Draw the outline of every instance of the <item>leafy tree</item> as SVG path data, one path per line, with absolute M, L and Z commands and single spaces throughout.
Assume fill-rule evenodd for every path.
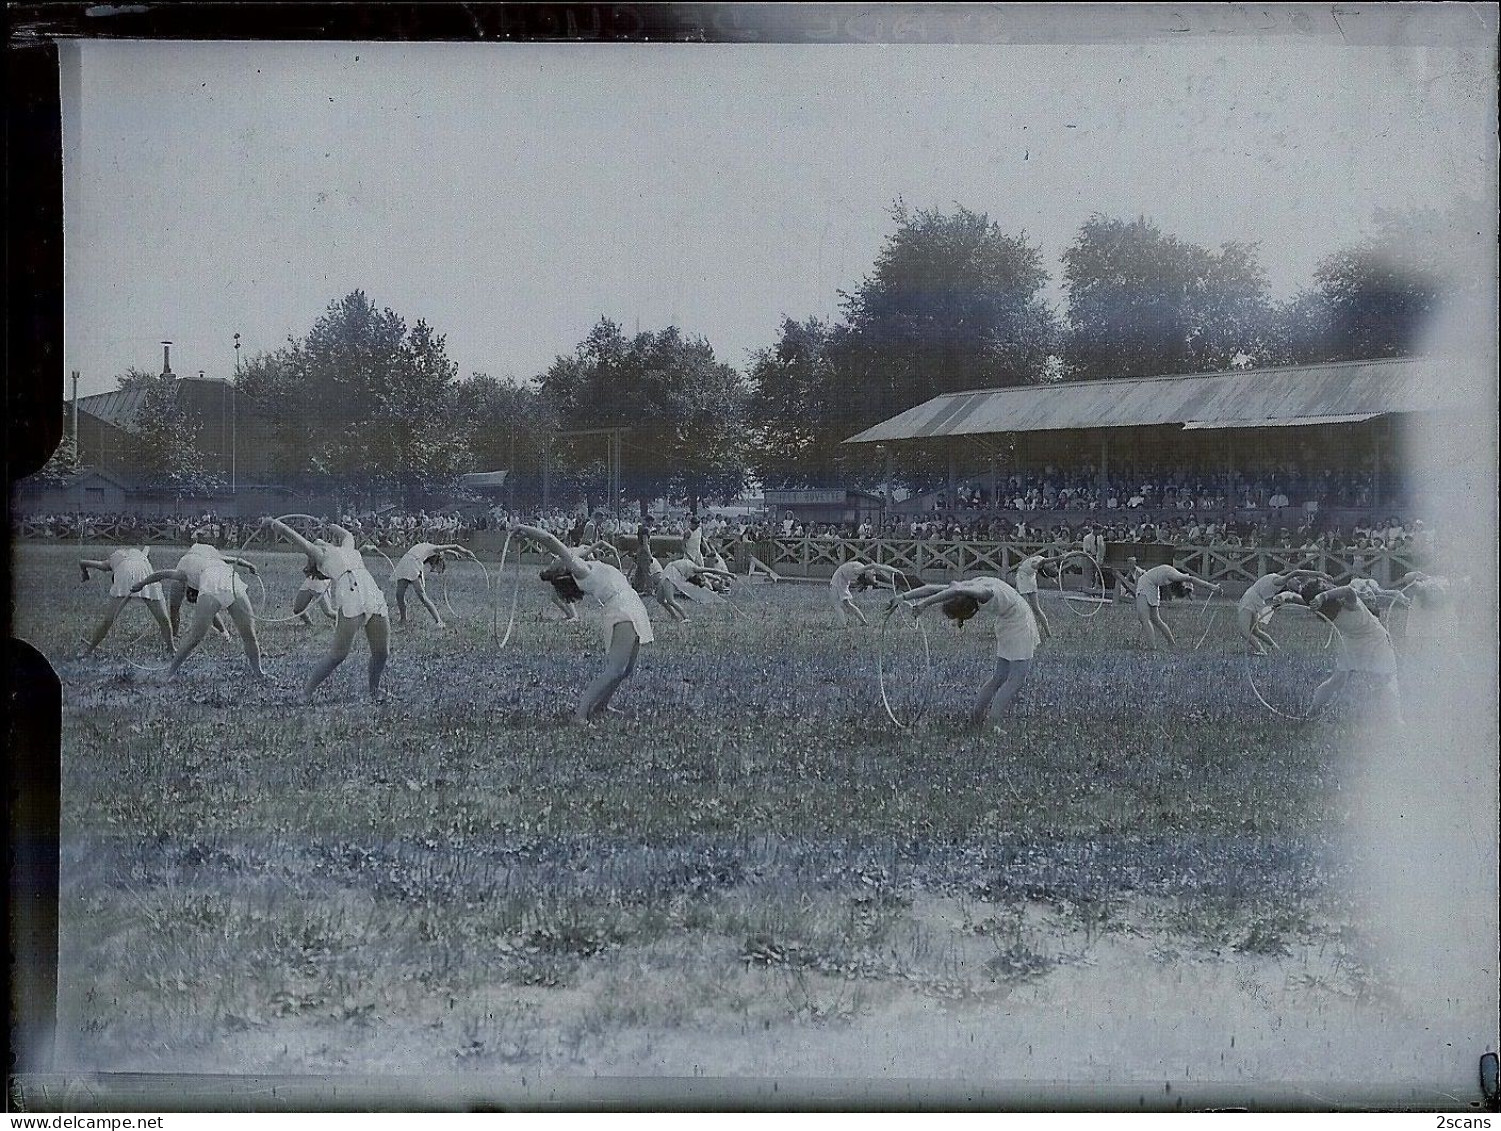
M 1277 310 L 1278 358 L 1285 363 L 1308 363 L 1408 355 L 1429 347 L 1428 336 L 1437 331 L 1440 314 L 1471 327 L 1495 317 L 1492 293 L 1495 216 L 1480 200 L 1462 198 L 1443 208 L 1401 212 L 1377 211 L 1377 234 L 1322 258 L 1315 272 L 1315 284 Z
M 239 389 L 259 404 L 258 412 L 273 443 L 273 462 L 284 475 L 297 480 L 352 484 L 396 493 L 442 486 L 468 466 L 465 431 L 452 427 L 456 369 L 447 356 L 445 338 L 420 319 L 411 329 L 395 311 L 378 309 L 361 290 L 332 303 L 303 339 L 290 339 L 282 350 L 252 358 L 240 374 Z
M 222 478 L 208 471 L 206 458 L 197 439 L 202 430 L 200 420 L 178 403 L 178 380 L 175 376 L 143 374 L 139 371 L 129 371 L 118 380 L 122 388 L 141 389 L 143 397 L 126 432 L 125 457 L 145 484 L 186 494 L 209 492 L 223 488 Z
M 1313 289 L 1305 289 L 1292 298 L 1274 307 L 1271 322 L 1272 330 L 1265 354 L 1256 360 L 1263 365 L 1310 364 L 1334 359 L 1338 351 L 1334 348 L 1330 308 L 1323 295 Z
M 539 389 L 565 430 L 628 427 L 623 457 L 623 487 L 644 506 L 648 499 L 664 495 L 683 499 L 695 506 L 701 498 L 727 498 L 739 492 L 745 483 L 748 446 L 744 416 L 746 389 L 737 371 L 717 361 L 709 343 L 700 337 L 685 338 L 676 327 L 638 333 L 628 340 L 615 322 L 603 317 L 569 357 L 559 357 L 539 379 Z M 572 448 L 587 460 L 596 460 L 599 443 L 593 440 Z M 563 443 L 559 452 L 566 456 L 571 445 Z
M 60 443 L 40 469 L 31 477 L 42 484 L 51 485 L 64 485 L 73 479 L 81 469 L 76 443 L 73 436 L 65 430 Z
M 1474 287 L 1479 278 L 1458 266 L 1475 259 L 1474 240 L 1494 225 L 1494 214 L 1480 221 L 1481 202 L 1463 199 L 1447 209 L 1426 209 L 1401 213 L 1382 210 L 1377 215 L 1377 235 L 1321 259 L 1315 273 L 1317 292 L 1323 305 L 1327 336 L 1320 352 L 1329 359 L 1355 359 L 1407 355 L 1422 349 L 1423 337 L 1446 298 Z
M 454 388 L 455 416 L 462 430 L 475 470 L 508 470 L 511 489 L 526 499 L 540 493 L 543 454 L 559 425 L 551 405 L 535 388 L 476 372 Z
M 123 372 L 115 377 L 117 388 L 122 391 L 148 388 L 160 380 L 162 374 L 145 370 L 133 366 L 128 368 Z
M 1039 250 L 1021 236 L 1009 236 L 985 215 L 960 207 L 952 215 L 933 210 L 912 211 L 899 200 L 890 213 L 896 226 L 858 290 L 840 295 L 847 327 L 834 344 L 832 360 L 859 428 L 946 392 L 1021 384 L 1038 380 L 1056 340 L 1055 320 L 1041 293 L 1048 279 Z
M 1266 277 L 1256 258 L 1254 245 L 1231 242 L 1215 253 L 1164 233 L 1144 217 L 1131 221 L 1093 215 L 1063 255 L 1069 324 L 1064 355 L 1071 376 L 1077 379 L 1224 370 L 1239 353 L 1256 357 L 1268 353 L 1275 341 L 1273 308 L 1268 298 Z
M 848 398 L 839 396 L 841 386 L 830 346 L 837 330 L 816 317 L 802 322 L 783 316 L 778 343 L 754 354 L 748 375 L 752 389 L 747 406 L 754 469 L 763 486 L 774 488 L 838 485 L 847 473 L 848 453 L 840 444 L 851 434 Z
M 471 465 L 463 431 L 453 426 L 454 390 L 457 370 L 446 354 L 446 339 L 420 319 L 406 334 L 398 349 L 393 373 L 373 390 L 373 413 L 366 423 L 362 456 L 365 467 L 380 469 L 381 477 L 395 488 L 421 487 L 430 488 L 446 484 Z

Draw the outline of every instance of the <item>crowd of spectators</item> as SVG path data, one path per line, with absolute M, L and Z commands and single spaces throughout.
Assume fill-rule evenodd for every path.
M 1167 469 L 1119 468 L 1102 478 L 1093 465 L 1067 470 L 1051 466 L 998 476 L 993 496 L 988 478 L 960 486 L 951 500 L 941 491 L 936 498 L 936 509 L 1007 511 L 1022 513 L 1040 511 L 1111 511 L 1141 509 L 1191 511 L 1263 510 L 1316 511 L 1322 508 L 1377 508 L 1401 496 L 1401 485 L 1389 475 L 1379 484 L 1370 471 L 1304 471 L 1293 466 L 1215 475 L 1186 467 Z

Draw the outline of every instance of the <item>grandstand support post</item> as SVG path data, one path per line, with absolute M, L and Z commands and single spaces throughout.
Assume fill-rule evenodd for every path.
M 550 445 L 544 442 L 541 453 L 542 459 L 542 508 L 544 512 L 550 510 Z
M 515 514 L 515 424 L 513 418 L 509 425 L 508 436 L 508 472 L 506 478 L 506 483 L 508 499 L 508 511 Z
M 956 506 L 957 472 L 957 463 L 954 443 L 952 439 L 947 443 L 947 499 L 950 509 Z
M 1109 430 L 1101 429 L 1100 463 L 1098 477 L 1098 489 L 1102 494 L 1108 490 Z

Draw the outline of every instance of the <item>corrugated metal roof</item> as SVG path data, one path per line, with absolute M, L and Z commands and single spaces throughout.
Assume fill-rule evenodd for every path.
M 1268 419 L 1189 421 L 1184 423 L 1183 429 L 1190 430 L 1268 427 L 1291 427 L 1363 422 L 1387 414 L 1379 413 L 1355 413 L 1349 414 Z
M 118 390 L 78 398 L 79 409 L 118 427 L 133 430 L 135 414 L 145 399 L 145 389 L 137 388 Z
M 195 377 L 178 377 L 173 387 L 177 397 L 176 404 L 188 410 L 210 415 L 216 411 L 223 411 L 225 406 L 238 395 L 235 385 L 222 378 Z M 120 428 L 133 431 L 136 413 L 144 401 L 146 390 L 139 387 L 80 397 L 78 401 L 79 409 Z
M 1211 373 L 1058 383 L 945 394 L 908 410 L 844 441 L 858 443 L 1011 432 L 1175 425 L 1253 427 L 1337 417 L 1352 419 L 1390 413 L 1407 413 L 1454 407 L 1458 382 L 1444 379 L 1457 363 L 1440 358 L 1405 358 Z

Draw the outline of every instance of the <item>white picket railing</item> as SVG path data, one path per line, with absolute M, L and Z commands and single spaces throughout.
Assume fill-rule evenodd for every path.
M 1005 575 L 1030 554 L 1057 551 L 1057 544 L 1032 541 L 991 542 L 900 538 L 845 539 L 812 537 L 781 537 L 746 544 L 751 552 L 781 575 L 806 578 L 827 577 L 842 563 L 855 560 L 887 565 L 934 580 L 977 574 Z M 1315 568 L 1335 576 L 1360 575 L 1388 584 L 1420 565 L 1422 554 L 1411 550 L 1376 550 L 1310 551 L 1283 548 L 1110 543 L 1107 562 L 1123 562 L 1128 555 L 1136 554 L 1144 565 L 1164 559 L 1203 579 L 1231 587 L 1248 585 L 1264 574 L 1294 568 Z

